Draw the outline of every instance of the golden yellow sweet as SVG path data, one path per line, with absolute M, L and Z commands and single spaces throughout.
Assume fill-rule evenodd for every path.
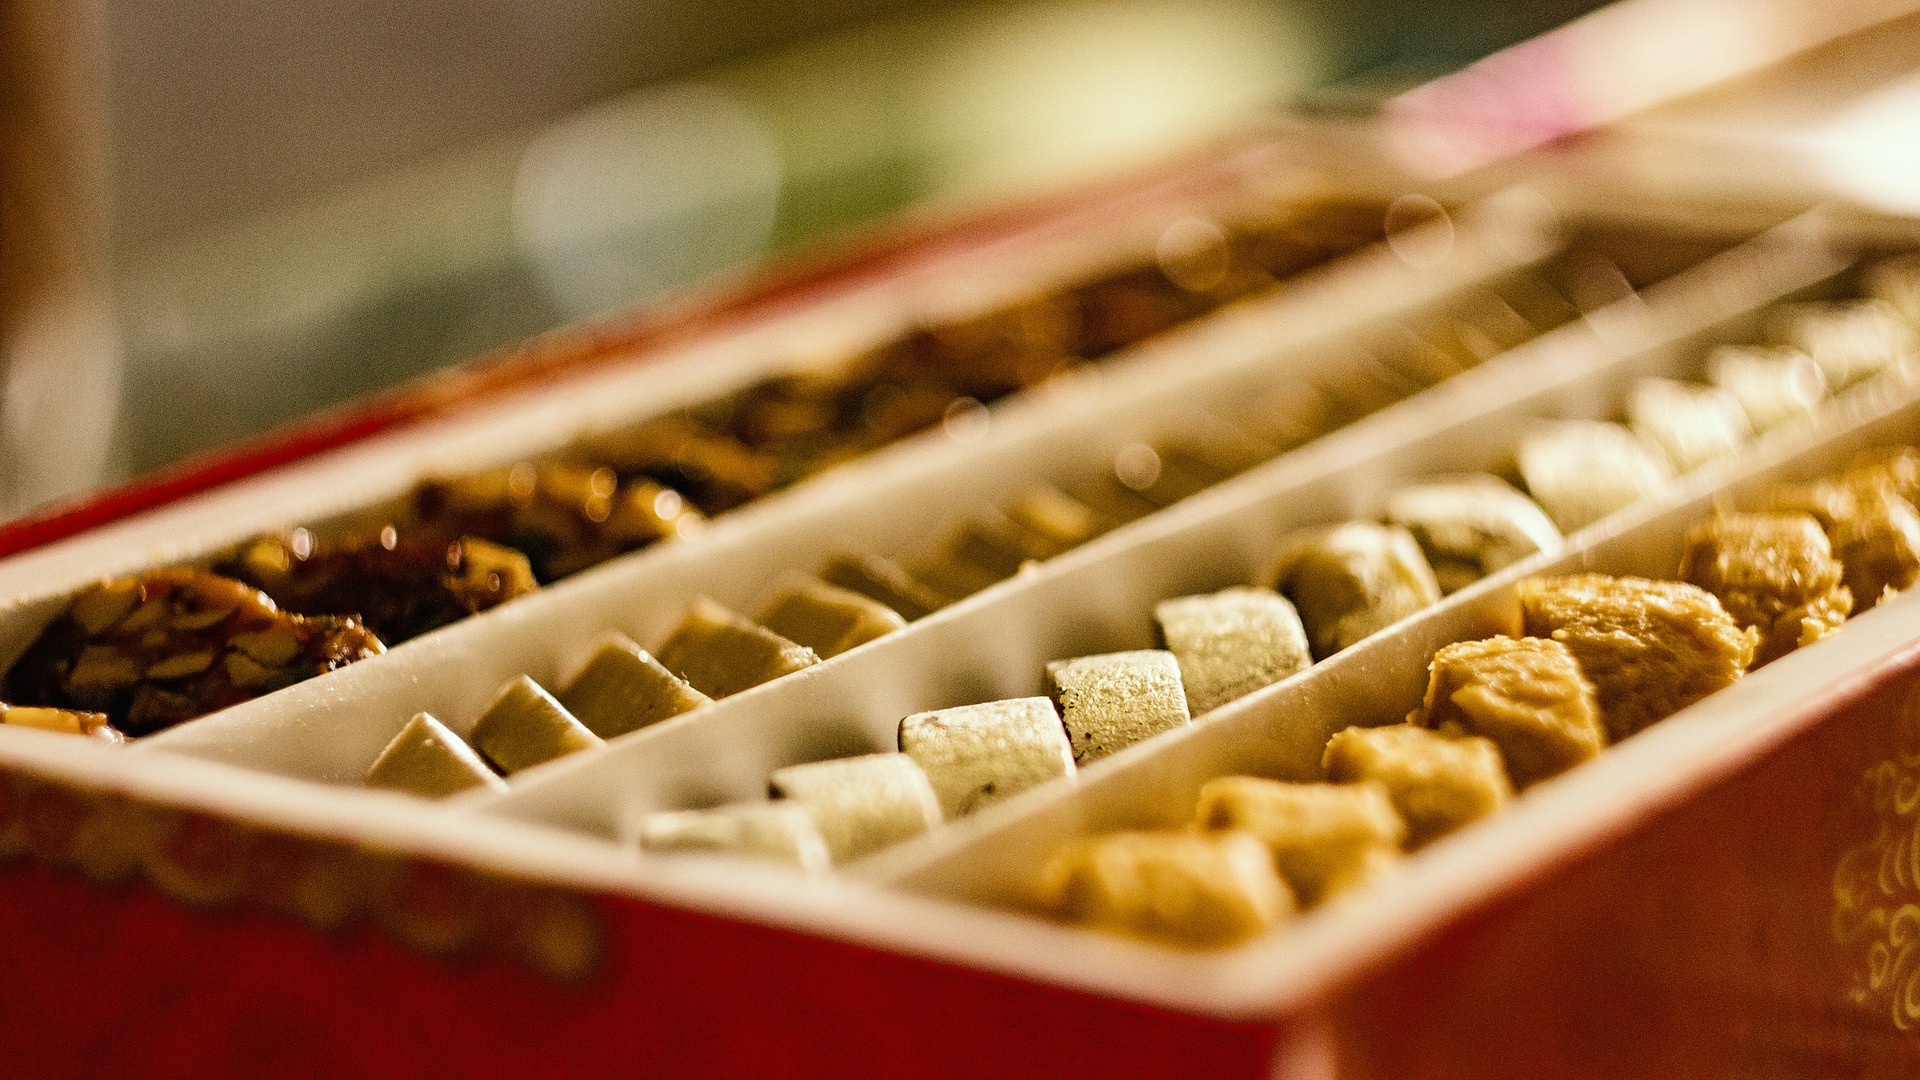
M 661 665 L 712 699 L 722 698 L 815 664 L 819 658 L 813 651 L 777 635 L 704 597 L 695 601 L 656 653 Z
M 1490 739 L 1499 747 L 1514 785 L 1523 788 L 1596 756 L 1606 745 L 1606 734 L 1594 690 L 1565 644 L 1550 639 L 1501 637 L 1457 643 L 1438 650 L 1431 662 L 1429 684 L 1422 706 L 1410 720 L 1433 729 L 1458 730 Z
M 1497 746 L 1486 738 L 1437 732 L 1409 724 L 1378 727 L 1350 727 L 1331 737 L 1321 762 L 1327 779 L 1336 783 L 1376 782 L 1382 786 L 1407 824 L 1409 846 L 1418 847 L 1501 808 L 1513 792 Z
M 1364 883 L 1397 858 L 1408 829 L 1384 787 L 1376 783 L 1338 784 L 1288 783 L 1248 776 L 1227 776 L 1210 781 L 1200 790 L 1195 821 L 1203 829 L 1235 829 L 1255 835 L 1271 850 L 1276 866 L 1303 903 L 1315 905 L 1333 897 L 1340 889 Z
M 864 595 L 809 578 L 797 580 L 768 603 L 758 619 L 765 628 L 790 641 L 812 649 L 822 659 L 833 657 L 906 626 L 905 619 L 888 607 Z
M 1226 829 L 1212 832 L 1162 831 L 1119 832 L 1082 840 L 1057 853 L 1043 872 L 1040 901 L 1059 916 L 1105 929 L 1202 947 L 1232 944 L 1265 931 L 1291 916 L 1296 907 L 1289 888 L 1279 876 L 1267 847 L 1255 835 Z
M 557 696 L 558 701 L 587 728 L 602 738 L 612 738 L 712 703 L 710 698 L 667 670 L 665 666 L 626 636 L 613 633 Z
M 1713 595 L 1692 584 L 1586 573 L 1567 577 L 1529 579 L 1518 586 L 1526 635 L 1550 638 L 1568 647 L 1595 690 L 1610 739 L 1616 742 L 1740 679 L 1752 660 L 1759 640 L 1756 632 L 1738 626 Z
M 1679 576 L 1715 595 L 1737 624 L 1755 629 L 1759 635 L 1754 667 L 1834 633 L 1852 611 L 1852 594 L 1843 582 L 1844 568 L 1832 555 L 1831 543 L 1814 518 L 1804 513 L 1727 514 L 1696 525 L 1687 535 Z

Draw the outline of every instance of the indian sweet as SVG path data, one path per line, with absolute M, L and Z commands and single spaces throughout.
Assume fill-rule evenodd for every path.
M 1521 789 L 1596 756 L 1608 743 L 1594 688 L 1565 644 L 1550 639 L 1497 637 L 1453 644 L 1440 649 L 1431 660 L 1428 686 L 1421 707 L 1408 719 L 1417 725 L 1443 731 L 1457 731 L 1484 737 L 1497 745 L 1513 784 Z
M 923 769 L 905 753 L 885 753 L 793 765 L 773 771 L 768 783 L 775 797 L 791 800 L 810 812 L 835 864 L 843 864 L 897 842 L 924 833 L 944 821 L 940 801 Z
M 1322 757 L 1326 779 L 1335 783 L 1375 782 L 1383 788 L 1408 827 L 1408 846 L 1417 848 L 1501 808 L 1512 795 L 1512 785 L 1496 743 L 1479 736 L 1435 731 L 1407 723 L 1377 727 L 1349 727 L 1332 736 Z
M 599 738 L 609 739 L 710 704 L 711 699 L 677 676 L 625 635 L 614 633 L 602 643 L 555 697 L 564 708 Z
M 1571 534 L 1662 490 L 1672 477 L 1672 467 L 1664 455 L 1648 445 L 1622 424 L 1600 421 L 1558 421 L 1523 439 L 1517 452 L 1519 470 L 1528 491 L 1564 534 Z
M 1711 382 L 1739 403 L 1754 431 L 1764 432 L 1791 420 L 1810 416 L 1827 397 L 1824 375 L 1812 359 L 1798 350 L 1786 347 L 1743 346 L 1718 346 L 1709 354 L 1708 367 Z
M 1312 662 L 1304 627 L 1291 602 L 1272 589 L 1238 585 L 1215 593 L 1174 598 L 1155 605 L 1154 614 L 1161 640 L 1177 661 L 1190 715 L 1196 716 L 1306 669 Z
M 788 640 L 706 598 L 696 599 L 655 654 L 661 664 L 709 698 L 722 698 L 817 663 L 819 658 L 812 650 Z
M 367 772 L 366 786 L 400 791 L 429 798 L 439 798 L 478 788 L 504 791 L 506 784 L 471 747 L 427 712 L 417 713 L 386 746 Z
M 636 827 L 640 846 L 651 851 L 696 851 L 741 854 L 779 861 L 813 873 L 829 869 L 832 857 L 809 809 L 790 799 L 729 804 L 711 808 L 647 813 L 641 817 Z
M 1289 538 L 1268 575 L 1269 583 L 1292 601 L 1305 628 L 1315 658 L 1323 659 L 1440 600 L 1440 588 L 1417 542 L 1406 530 L 1367 522 L 1348 522 L 1327 528 L 1307 531 Z
M 1080 840 L 1057 853 L 1045 869 L 1040 890 L 1041 904 L 1062 917 L 1100 928 L 1205 947 L 1230 944 L 1264 932 L 1290 918 L 1297 906 L 1266 845 L 1257 836 L 1234 829 L 1205 832 L 1145 831 L 1112 833 Z
M 524 674 L 507 683 L 475 723 L 469 736 L 471 744 L 501 772 L 508 775 L 557 758 L 603 745 L 603 741 L 578 721 L 543 688 Z
M 898 748 L 922 768 L 937 795 L 945 818 L 949 821 L 1053 779 L 1074 775 L 1073 750 L 1052 700 L 1044 697 L 1025 697 L 916 713 L 903 718 L 898 728 Z
M 1045 666 L 1049 696 L 1058 704 L 1076 763 L 1084 765 L 1142 740 L 1190 723 L 1190 716 L 1178 661 L 1173 653 L 1163 650 L 1137 650 L 1052 661 Z
M 351 616 L 302 616 L 281 611 L 269 597 L 239 581 L 194 568 L 168 568 L 100 582 L 81 591 L 26 650 L 6 675 L 4 698 L 10 704 L 103 713 L 117 730 L 137 738 L 384 651 L 380 638 Z
M 1755 630 L 1760 638 L 1752 664 L 1756 667 L 1835 633 L 1853 609 L 1852 593 L 1844 582 L 1845 568 L 1833 556 L 1830 540 L 1814 518 L 1804 513 L 1736 513 L 1719 515 L 1694 527 L 1687 535 L 1679 577 L 1713 594 L 1736 624 Z
M 1745 411 L 1732 395 L 1718 388 L 1663 378 L 1639 379 L 1630 392 L 1626 409 L 1629 426 L 1635 434 L 1664 453 L 1676 474 L 1684 474 L 1717 459 L 1734 454 L 1753 432 Z
M 1315 906 L 1374 879 L 1398 861 L 1408 828 L 1383 785 L 1372 782 L 1346 784 L 1288 783 L 1251 776 L 1229 776 L 1211 780 L 1200 789 L 1195 822 L 1205 830 L 1237 830 L 1256 836 L 1271 851 L 1276 867 L 1304 906 Z
M 1692 584 L 1590 573 L 1561 577 L 1527 579 L 1518 588 L 1526 636 L 1553 639 L 1568 648 L 1593 686 L 1610 739 L 1620 740 L 1738 680 L 1750 665 L 1759 642 L 1756 631 L 1738 626 L 1712 594 Z
M 1838 390 L 1877 374 L 1912 362 L 1920 350 L 1920 337 L 1892 306 L 1878 298 L 1811 302 L 1787 306 L 1777 313 L 1772 331 L 1779 341 L 1803 351 L 1820 366 L 1828 387 Z
M 1386 522 L 1406 529 L 1419 544 L 1443 593 L 1449 594 L 1507 566 L 1537 554 L 1558 552 L 1563 542 L 1558 529 L 1538 505 L 1499 478 L 1484 473 L 1433 478 L 1398 489 L 1389 496 L 1384 515 Z
M 906 626 L 906 620 L 893 610 L 867 596 L 814 579 L 801 578 L 784 587 L 761 611 L 758 621 L 772 633 L 812 650 L 822 659 L 833 657 Z

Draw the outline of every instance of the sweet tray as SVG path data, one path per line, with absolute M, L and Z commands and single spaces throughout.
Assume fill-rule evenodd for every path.
M 119 747 L 0 723 L 0 850 L 26 858 L 0 873 L 12 946 L 0 961 L 21 1006 L 0 1030 L 8 1055 L 37 1074 L 257 1072 L 276 1064 L 327 1074 L 744 1073 L 1383 1075 L 1673 1075 L 1705 1062 L 1840 1063 L 1894 1074 L 1908 1059 L 1901 999 L 1872 947 L 1899 919 L 1839 887 L 1898 823 L 1896 811 L 1852 798 L 1876 760 L 1897 771 L 1919 608 L 1897 598 L 1411 859 L 1403 876 L 1234 949 L 1195 953 L 1093 933 L 1033 914 L 1028 887 L 1047 852 L 1089 830 L 1180 821 L 1200 781 L 1231 770 L 1310 779 L 1331 730 L 1405 714 L 1437 646 L 1509 626 L 1519 577 L 1573 567 L 1670 575 L 1683 530 L 1719 501 L 1834 467 L 1860 447 L 1920 442 L 1920 393 L 1904 370 L 1877 376 L 1570 538 L 1565 551 L 1508 568 L 1300 674 L 1042 787 L 821 876 L 734 858 L 642 852 L 633 837 L 638 814 L 761 797 L 774 768 L 888 749 L 906 713 L 1038 692 L 1047 660 L 1151 645 L 1155 601 L 1255 579 L 1288 529 L 1375 513 L 1391 487 L 1438 472 L 1508 469 L 1518 435 L 1548 418 L 1614 418 L 1639 377 L 1701 378 L 1710 345 L 1759 339 L 1772 304 L 1858 292 L 1858 265 L 1915 237 L 1818 212 L 1765 230 L 1621 218 L 1512 191 L 1418 210 L 1384 239 L 1067 374 L 715 517 L 701 532 L 624 554 L 372 657 Z M 1276 180 L 1272 157 L 1237 159 L 760 322 L 699 339 L 644 367 L 608 367 L 308 461 L 0 563 L 0 653 L 15 657 L 81 586 L 103 575 L 204 559 L 257 531 L 361 520 L 427 477 L 502 464 L 925 324 L 982 310 L 1139 257 L 1179 222 L 1263 199 L 1325 195 L 1324 178 Z M 436 802 L 360 786 L 369 764 L 412 714 L 427 710 L 464 736 L 503 682 L 523 674 L 554 686 L 612 629 L 651 647 L 697 595 L 750 611 L 773 583 L 844 551 L 916 561 L 956 528 L 1033 488 L 1111 475 L 1119 458 L 1254 421 L 1300 433 L 1273 456 L 827 661 L 510 778 L 506 788 Z M 1671 1039 L 1637 1038 L 1621 986 L 1662 1004 Z M 1467 346 L 1441 365 L 1419 343 L 1449 334 Z M 1388 181 L 1367 196 L 1406 209 Z

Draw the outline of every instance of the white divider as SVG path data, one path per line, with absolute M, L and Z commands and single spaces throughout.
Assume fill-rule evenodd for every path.
M 947 609 L 871 645 L 703 710 L 623 737 L 603 750 L 557 761 L 520 775 L 508 793 L 471 800 L 491 812 L 616 838 L 639 811 L 760 797 L 772 769 L 803 761 L 891 749 L 898 719 L 912 712 L 1037 693 L 1047 660 L 1152 645 L 1151 609 L 1157 600 L 1253 581 L 1265 570 L 1281 537 L 1294 528 L 1373 514 L 1388 491 L 1423 474 L 1499 467 L 1528 423 L 1550 417 L 1615 416 L 1630 380 L 1645 374 L 1697 376 L 1707 343 L 1755 334 L 1758 306 L 1831 278 L 1847 263 L 1795 227 L 1723 254 L 1581 324 L 1571 325 L 1192 499 L 1069 553 L 974 602 Z M 1030 797 L 1044 800 L 1068 789 L 1058 783 Z M 1316 685 L 1315 669 L 1294 682 Z
M 746 606 L 783 570 L 810 570 L 840 550 L 900 552 L 970 515 L 1004 503 L 1038 480 L 1087 474 L 1110 463 L 1116 447 L 1178 429 L 1197 408 L 1227 408 L 1281 379 L 1307 380 L 1343 370 L 1348 355 L 1335 348 L 1357 330 L 1445 305 L 1461 290 L 1551 253 L 1552 223 L 1539 220 L 1532 201 L 1495 201 L 1426 228 L 1452 236 L 1444 260 L 1416 268 L 1384 243 L 1302 275 L 1272 293 L 1178 328 L 1122 356 L 996 406 L 984 428 L 957 436 L 936 432 L 900 443 L 714 520 L 695 540 L 664 543 L 610 561 L 515 601 L 396 647 L 387 653 L 139 741 L 128 752 L 174 751 L 325 782 L 358 783 L 381 748 L 414 711 L 429 711 L 463 734 L 505 680 L 524 673 L 549 686 L 579 663 L 601 635 L 615 628 L 650 646 L 658 642 L 691 599 L 704 594 L 735 607 Z M 1006 584 L 966 603 L 984 602 Z

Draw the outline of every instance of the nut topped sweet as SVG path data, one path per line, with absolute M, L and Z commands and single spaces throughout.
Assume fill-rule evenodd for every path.
M 3 698 L 11 703 L 104 713 L 127 736 L 145 735 L 384 651 L 381 640 L 353 617 L 296 615 L 280 611 L 268 596 L 242 582 L 197 569 L 171 568 L 100 582 L 77 595 L 67 611 L 48 626 L 7 674 Z

